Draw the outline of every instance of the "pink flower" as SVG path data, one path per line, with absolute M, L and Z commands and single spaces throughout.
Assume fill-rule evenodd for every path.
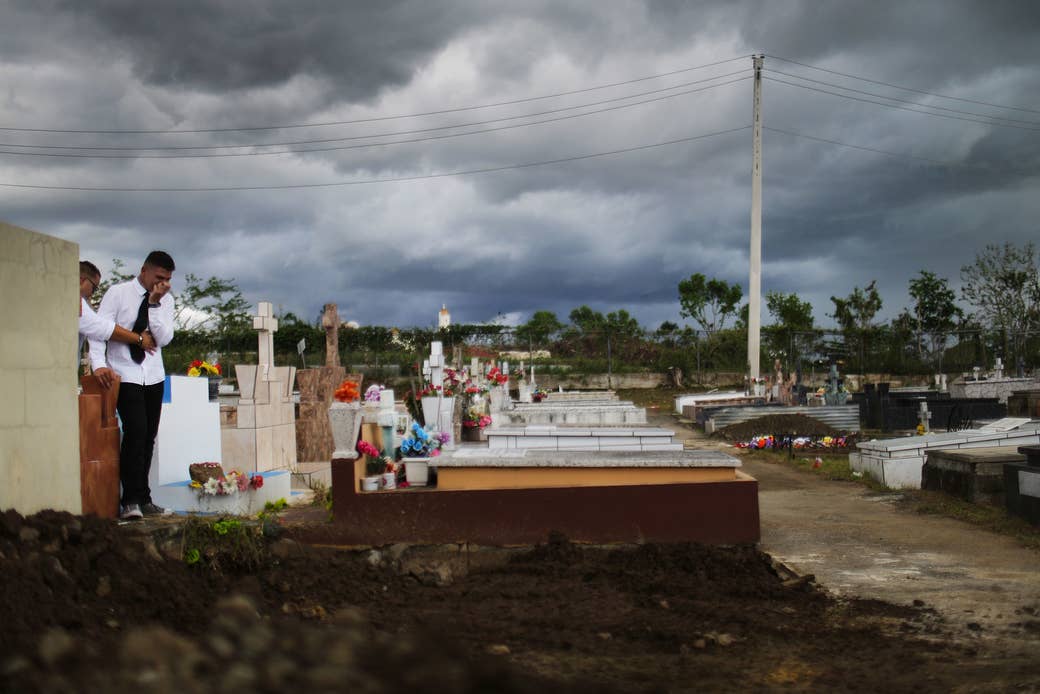
M 440 455 L 440 453 L 439 449 L 435 449 L 430 453 L 430 457 L 436 457 Z
M 238 491 L 244 492 L 248 489 L 249 485 L 249 480 L 243 475 L 237 476 L 235 481 L 237 485 Z
M 358 452 L 364 455 L 375 457 L 379 457 L 379 452 L 374 445 L 366 441 L 362 440 L 358 442 L 357 447 Z

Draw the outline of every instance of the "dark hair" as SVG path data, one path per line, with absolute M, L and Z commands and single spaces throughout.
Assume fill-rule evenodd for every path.
M 171 272 L 175 271 L 175 265 L 174 261 L 170 255 L 164 251 L 156 250 L 150 253 L 145 260 L 144 264 L 147 265 L 157 266 Z
M 79 269 L 80 277 L 88 277 L 92 278 L 96 277 L 100 278 L 101 274 L 100 270 L 92 263 L 84 260 L 79 262 Z

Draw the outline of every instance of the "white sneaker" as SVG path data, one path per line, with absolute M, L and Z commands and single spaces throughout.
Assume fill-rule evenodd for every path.
M 120 518 L 124 520 L 134 520 L 143 518 L 143 514 L 139 505 L 137 504 L 128 504 L 123 507 L 120 516 Z

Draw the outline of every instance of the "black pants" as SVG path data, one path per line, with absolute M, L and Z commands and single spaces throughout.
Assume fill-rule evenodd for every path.
M 160 421 L 164 383 L 143 386 L 124 382 L 120 386 L 117 409 L 122 425 L 123 436 L 120 453 L 120 479 L 122 487 L 122 505 L 151 503 L 148 479 L 155 441 Z

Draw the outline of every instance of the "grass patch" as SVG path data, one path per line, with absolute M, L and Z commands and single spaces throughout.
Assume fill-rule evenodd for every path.
M 633 402 L 637 407 L 656 408 L 663 413 L 670 413 L 674 411 L 674 401 L 676 396 L 690 393 L 690 389 L 678 389 L 674 387 L 659 386 L 654 388 L 638 388 L 620 389 L 616 390 L 619 399 Z
M 823 452 L 795 450 L 792 457 L 787 451 L 759 450 L 749 451 L 745 454 L 756 460 L 785 465 L 830 480 L 866 482 L 872 481 L 864 476 L 858 476 L 851 470 L 846 453 Z
M 925 490 L 904 490 L 898 504 L 900 508 L 921 514 L 936 515 L 953 518 L 998 534 L 1014 538 L 1025 546 L 1035 550 L 1040 550 L 1040 530 L 1023 519 L 1009 515 L 1005 509 L 1000 507 L 972 503 L 941 492 Z

